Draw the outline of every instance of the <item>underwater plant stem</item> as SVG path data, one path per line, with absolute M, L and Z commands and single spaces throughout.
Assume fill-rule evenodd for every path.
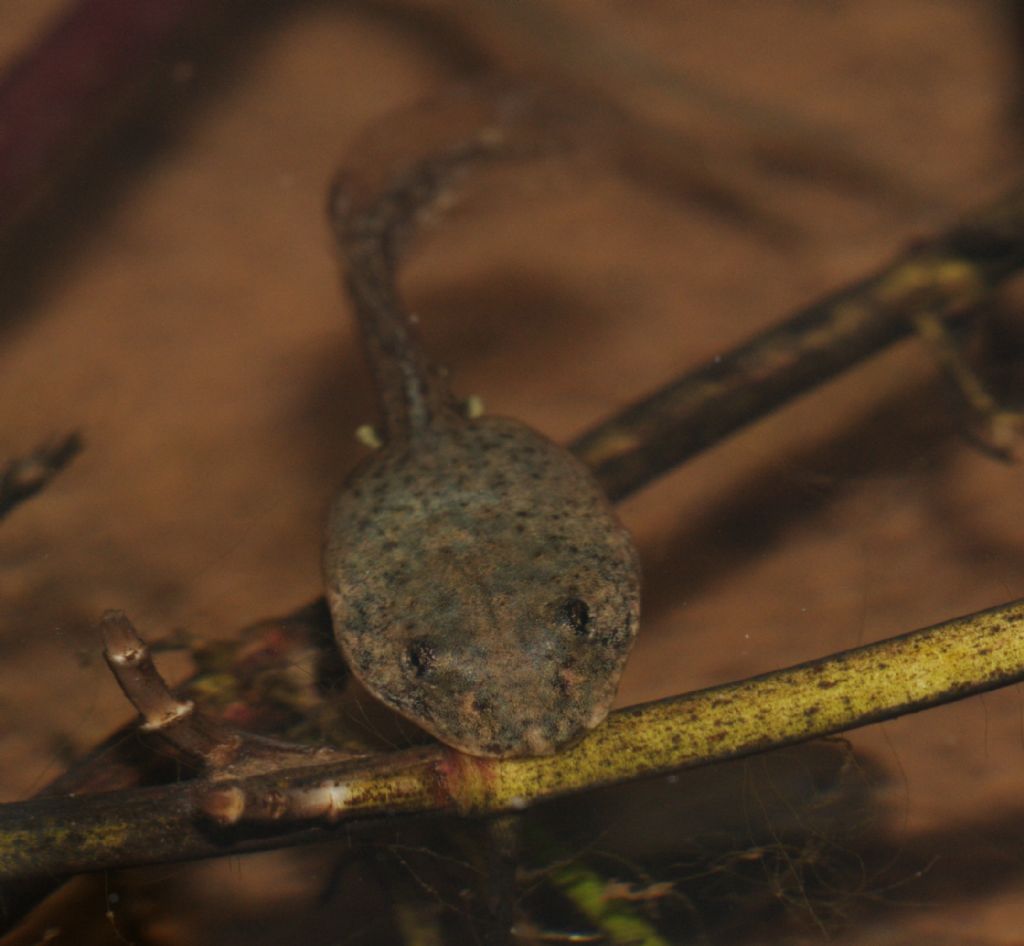
M 108 869 L 281 847 L 329 837 L 333 828 L 322 821 L 294 820 L 308 811 L 288 811 L 287 797 L 315 787 L 330 792 L 334 801 L 329 820 L 341 822 L 402 814 L 454 813 L 480 815 L 519 810 L 533 803 L 576 791 L 708 764 L 844 731 L 1005 686 L 1024 679 L 1024 599 L 1003 606 L 783 670 L 617 712 L 578 745 L 558 755 L 533 759 L 479 759 L 438 746 L 213 783 L 204 780 L 78 797 L 47 797 L 0 806 L 0 880 Z M 235 804 L 230 819 L 211 819 L 211 795 L 230 794 Z

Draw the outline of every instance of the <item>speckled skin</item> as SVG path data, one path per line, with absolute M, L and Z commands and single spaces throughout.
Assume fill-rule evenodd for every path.
M 516 421 L 494 417 L 440 425 L 423 438 L 387 449 L 360 468 L 330 510 L 325 558 L 329 599 L 338 640 L 354 672 L 379 698 L 447 743 L 471 754 L 493 756 L 548 754 L 572 742 L 605 718 L 639 623 L 639 568 L 631 541 L 590 474 L 571 454 Z
M 448 744 L 469 754 L 500 757 L 550 754 L 570 744 L 606 717 L 637 630 L 639 617 L 639 566 L 634 547 L 590 472 L 568 452 L 517 421 L 493 417 L 471 419 L 418 347 L 395 284 L 397 258 L 422 210 L 442 193 L 452 173 L 493 155 L 508 135 L 509 102 L 503 101 L 498 124 L 481 123 L 443 151 L 412 162 L 374 158 L 360 175 L 350 171 L 336 181 L 329 208 L 346 268 L 346 282 L 381 402 L 383 448 L 357 469 L 332 506 L 327 524 L 324 559 L 325 583 L 337 640 L 355 675 L 377 697 Z

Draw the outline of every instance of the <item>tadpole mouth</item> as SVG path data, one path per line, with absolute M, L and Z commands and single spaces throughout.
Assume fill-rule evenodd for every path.
M 526 758 L 552 755 L 576 743 L 586 735 L 590 728 L 591 719 L 602 720 L 608 711 L 604 709 L 592 711 L 587 718 L 577 718 L 576 712 L 556 711 L 549 715 L 533 713 L 526 717 L 520 714 L 501 713 L 501 706 L 480 698 L 467 698 L 468 711 L 445 714 L 444 719 L 436 714 L 427 728 L 441 741 L 466 754 L 494 758 Z

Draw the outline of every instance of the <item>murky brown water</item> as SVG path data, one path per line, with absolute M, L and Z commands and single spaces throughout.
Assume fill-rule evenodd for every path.
M 817 4 L 562 2 L 577 37 L 570 46 L 496 5 L 298 3 L 175 72 L 183 90 L 156 137 L 151 122 L 96 168 L 91 219 L 54 219 L 75 232 L 39 264 L 45 277 L 0 323 L 0 459 L 26 452 L 49 435 L 80 429 L 87 449 L 63 476 L 0 525 L 0 797 L 22 799 L 131 715 L 104 667 L 92 622 L 105 607 L 122 607 L 151 635 L 179 627 L 212 639 L 318 595 L 320 518 L 333 489 L 361 453 L 351 433 L 372 416 L 373 398 L 339 291 L 322 209 L 328 176 L 365 125 L 492 62 L 548 74 L 586 69 L 585 36 L 611 57 L 599 70 L 605 92 L 679 140 L 679 166 L 653 177 L 592 168 L 496 176 L 419 244 L 404 281 L 432 348 L 492 411 L 519 415 L 560 440 L 835 286 L 869 272 L 912 239 L 1010 186 L 1019 164 L 1019 130 L 1012 125 L 1014 50 L 998 4 L 921 1 Z M 623 705 L 762 672 L 1024 595 L 1024 472 L 986 457 L 961 440 L 947 387 L 924 347 L 910 342 L 791 406 L 630 499 L 621 509 L 641 548 L 647 576 L 644 628 L 619 696 Z M 1024 923 L 1021 695 L 1015 688 L 855 733 L 852 743 L 886 774 L 873 777 L 887 851 L 907 852 L 905 878 L 927 865 L 924 882 L 890 890 L 900 871 L 864 891 L 835 935 L 846 943 L 1015 942 Z M 353 943 L 313 901 L 330 872 L 332 854 L 302 852 L 171 868 L 109 880 L 143 943 Z M 6 56 L 30 38 L 43 4 L 0 2 Z M 104 922 L 88 942 L 119 941 Z M 170 658 L 168 675 L 185 674 L 186 660 Z M 55 942 L 87 942 L 84 928 Z

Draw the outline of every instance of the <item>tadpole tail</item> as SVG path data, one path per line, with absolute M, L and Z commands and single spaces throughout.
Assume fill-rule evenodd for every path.
M 528 156 L 548 147 L 561 127 L 547 97 L 535 89 L 477 87 L 418 105 L 385 120 L 356 146 L 352 161 L 336 175 L 329 193 L 328 214 L 338 245 L 345 281 L 380 398 L 384 440 L 413 435 L 460 408 L 442 375 L 423 353 L 396 283 L 401 255 L 422 220 L 443 201 L 462 172 L 495 159 Z

